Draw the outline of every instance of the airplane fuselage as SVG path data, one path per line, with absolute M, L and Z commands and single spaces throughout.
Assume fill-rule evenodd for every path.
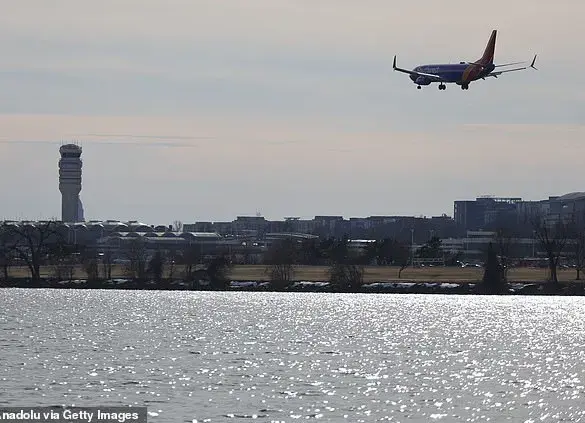
M 483 78 L 493 71 L 495 67 L 493 64 L 487 64 L 485 67 L 477 64 L 459 63 L 461 64 L 430 64 L 418 66 L 412 70 L 415 72 L 419 72 L 427 74 L 437 75 L 446 82 L 453 83 L 460 85 L 466 85 L 475 80 Z M 427 85 L 431 83 L 431 81 L 424 77 L 411 74 L 410 79 L 414 82 L 420 85 Z

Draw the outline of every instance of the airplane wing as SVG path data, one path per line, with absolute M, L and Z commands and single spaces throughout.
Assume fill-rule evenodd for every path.
M 510 69 L 499 71 L 489 73 L 486 77 L 493 77 L 497 78 L 500 75 L 504 73 L 523 70 L 530 68 L 537 70 L 538 69 L 534 66 L 536 59 L 537 55 L 535 55 L 530 65 L 522 67 Z
M 425 77 L 434 82 L 448 82 L 438 75 L 425 73 L 399 68 L 396 65 L 396 56 L 394 56 L 393 67 L 394 70 L 412 75 Z

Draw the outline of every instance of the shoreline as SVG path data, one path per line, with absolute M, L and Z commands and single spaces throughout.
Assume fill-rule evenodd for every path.
M 328 281 L 294 281 L 280 289 L 273 288 L 268 281 L 236 280 L 229 281 L 228 286 L 219 289 L 215 289 L 208 284 L 204 285 L 189 284 L 182 281 L 171 282 L 166 279 L 158 283 L 151 281 L 137 281 L 117 278 L 110 280 L 89 281 L 85 280 L 61 281 L 42 279 L 38 285 L 32 285 L 30 279 L 14 279 L 0 283 L 0 289 L 65 289 L 88 290 L 119 290 L 142 291 L 198 291 L 251 292 L 278 292 L 282 293 L 291 292 L 348 293 L 381 294 L 445 294 L 468 295 L 489 295 L 478 291 L 479 281 L 440 281 L 430 280 L 424 281 L 418 280 L 414 281 L 400 280 L 364 283 L 361 288 L 353 291 L 338 291 L 331 286 Z M 508 281 L 509 290 L 507 294 L 499 295 L 549 295 L 572 296 L 585 296 L 585 284 L 580 281 L 564 282 L 560 284 L 561 288 L 558 292 L 552 292 L 548 289 L 550 285 L 545 281 Z

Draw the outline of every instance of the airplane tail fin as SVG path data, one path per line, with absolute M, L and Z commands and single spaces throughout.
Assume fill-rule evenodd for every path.
M 484 52 L 482 58 L 477 61 L 485 65 L 489 64 L 493 64 L 494 57 L 495 51 L 496 38 L 497 30 L 493 30 L 491 34 L 490 38 Z

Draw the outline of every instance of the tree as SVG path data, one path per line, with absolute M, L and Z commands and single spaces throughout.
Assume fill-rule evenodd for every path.
M 585 267 L 585 225 L 582 219 L 570 226 L 570 239 L 568 242 L 567 250 L 573 255 L 574 259 L 573 263 L 576 271 L 576 280 L 580 280 L 581 273 Z
M 549 271 L 549 277 L 551 284 L 551 289 L 555 291 L 560 289 L 560 285 L 558 281 L 557 270 L 561 256 L 567 244 L 570 230 L 570 226 L 560 221 L 548 223 L 540 216 L 534 216 L 532 221 L 536 236 L 541 248 L 546 252 Z
M 298 249 L 295 241 L 288 238 L 279 240 L 273 243 L 266 253 L 264 260 L 267 266 L 266 271 L 269 275 L 271 287 L 276 290 L 281 290 L 287 287 L 292 281 L 294 274 L 294 267 L 298 260 Z
M 156 252 L 149 261 L 147 269 L 147 274 L 150 274 L 157 283 L 160 284 L 162 280 L 164 269 L 165 259 L 160 251 L 156 251 Z
M 48 258 L 51 264 L 52 268 L 53 277 L 58 280 L 66 280 L 70 282 L 74 279 L 76 265 L 78 264 L 76 259 L 77 255 L 76 247 L 68 245 L 63 242 L 59 242 L 51 246 L 48 252 Z
M 327 259 L 330 263 L 346 263 L 349 259 L 349 250 L 348 239 L 345 237 L 338 239 L 331 239 L 323 246 L 326 248 L 324 252 Z
M 486 261 L 483 279 L 479 287 L 481 292 L 488 294 L 503 294 L 508 292 L 508 285 L 504 276 L 504 270 L 501 262 L 491 241 L 488 246 Z
M 133 238 L 124 249 L 125 255 L 129 262 L 126 268 L 126 271 L 129 276 L 135 280 L 145 281 L 147 274 L 147 253 L 145 241 L 140 238 Z
M 2 232 L 5 233 L 8 248 L 14 256 L 24 262 L 29 269 L 33 285 L 38 285 L 41 279 L 40 268 L 47 258 L 51 249 L 55 245 L 60 243 L 64 244 L 64 238 L 62 234 L 58 229 L 58 224 L 55 220 L 46 222 L 28 223 L 18 224 L 6 222 L 2 224 Z
M 100 254 L 102 262 L 103 276 L 104 279 L 108 280 L 112 279 L 113 258 L 113 254 L 111 250 L 107 249 L 107 250 Z
M 395 240 L 393 244 L 393 255 L 392 260 L 393 264 L 399 266 L 398 278 L 400 279 L 402 271 L 411 263 L 410 245 L 403 242 L 397 241 Z
M 330 266 L 328 271 L 330 283 L 334 289 L 339 292 L 358 292 L 361 288 L 363 284 L 364 270 L 364 265 L 345 263 L 335 262 Z
M 9 279 L 9 269 L 13 261 L 13 253 L 11 249 L 8 234 L 4 227 L 0 227 L 0 265 L 2 269 L 2 273 L 4 281 L 7 282 Z
M 183 251 L 181 257 L 181 262 L 184 266 L 184 276 L 187 281 L 192 282 L 194 281 L 194 277 L 197 271 L 197 266 L 201 263 L 202 259 L 202 254 L 201 245 L 197 244 L 191 244 L 186 247 Z
M 87 276 L 89 282 L 95 282 L 99 280 L 99 269 L 98 258 L 94 255 L 87 255 L 82 259 L 82 263 L 84 271 L 86 272 Z
M 391 265 L 393 260 L 394 254 L 395 240 L 389 238 L 385 238 L 381 240 L 376 240 L 374 243 L 370 244 L 366 250 L 366 254 L 368 258 L 375 259 L 378 265 Z
M 442 243 L 439 237 L 434 236 L 428 241 L 418 250 L 417 255 L 421 258 L 437 258 L 442 257 L 442 249 L 441 247 Z
M 573 249 L 575 254 L 575 263 L 574 261 L 576 272 L 576 280 L 580 280 L 580 275 L 581 271 L 585 268 L 585 230 L 581 230 L 576 234 L 573 245 Z
M 494 232 L 493 241 L 495 245 L 493 247 L 500 260 L 502 266 L 504 279 L 507 280 L 509 265 L 512 247 L 514 243 L 516 238 L 513 231 L 510 227 L 506 226 L 499 226 Z
M 299 264 L 313 265 L 317 265 L 321 263 L 323 259 L 323 252 L 320 247 L 320 241 L 317 239 L 306 239 L 301 242 L 300 252 L 298 250 L 298 260 Z
M 385 238 L 382 240 L 378 240 L 367 248 L 369 250 L 366 254 L 369 258 L 375 258 L 378 265 L 390 265 L 399 266 L 398 278 L 400 278 L 402 271 L 410 264 L 410 248 L 409 244 L 390 238 Z
M 168 251 L 167 255 L 166 256 L 166 261 L 168 268 L 168 276 L 169 282 L 173 282 L 173 281 L 175 274 L 176 263 L 179 257 L 178 256 L 177 251 L 173 249 L 173 250 Z
M 227 254 L 225 254 L 212 258 L 206 267 L 206 271 L 210 281 L 212 289 L 217 290 L 226 290 L 229 286 L 230 280 L 228 276 L 231 269 L 231 263 Z
M 330 284 L 336 291 L 343 292 L 358 292 L 361 288 L 363 284 L 364 268 L 360 261 L 360 257 L 355 254 L 350 253 L 348 246 L 348 241 L 346 237 L 335 241 L 330 246 L 328 253 L 330 266 L 328 271 Z

